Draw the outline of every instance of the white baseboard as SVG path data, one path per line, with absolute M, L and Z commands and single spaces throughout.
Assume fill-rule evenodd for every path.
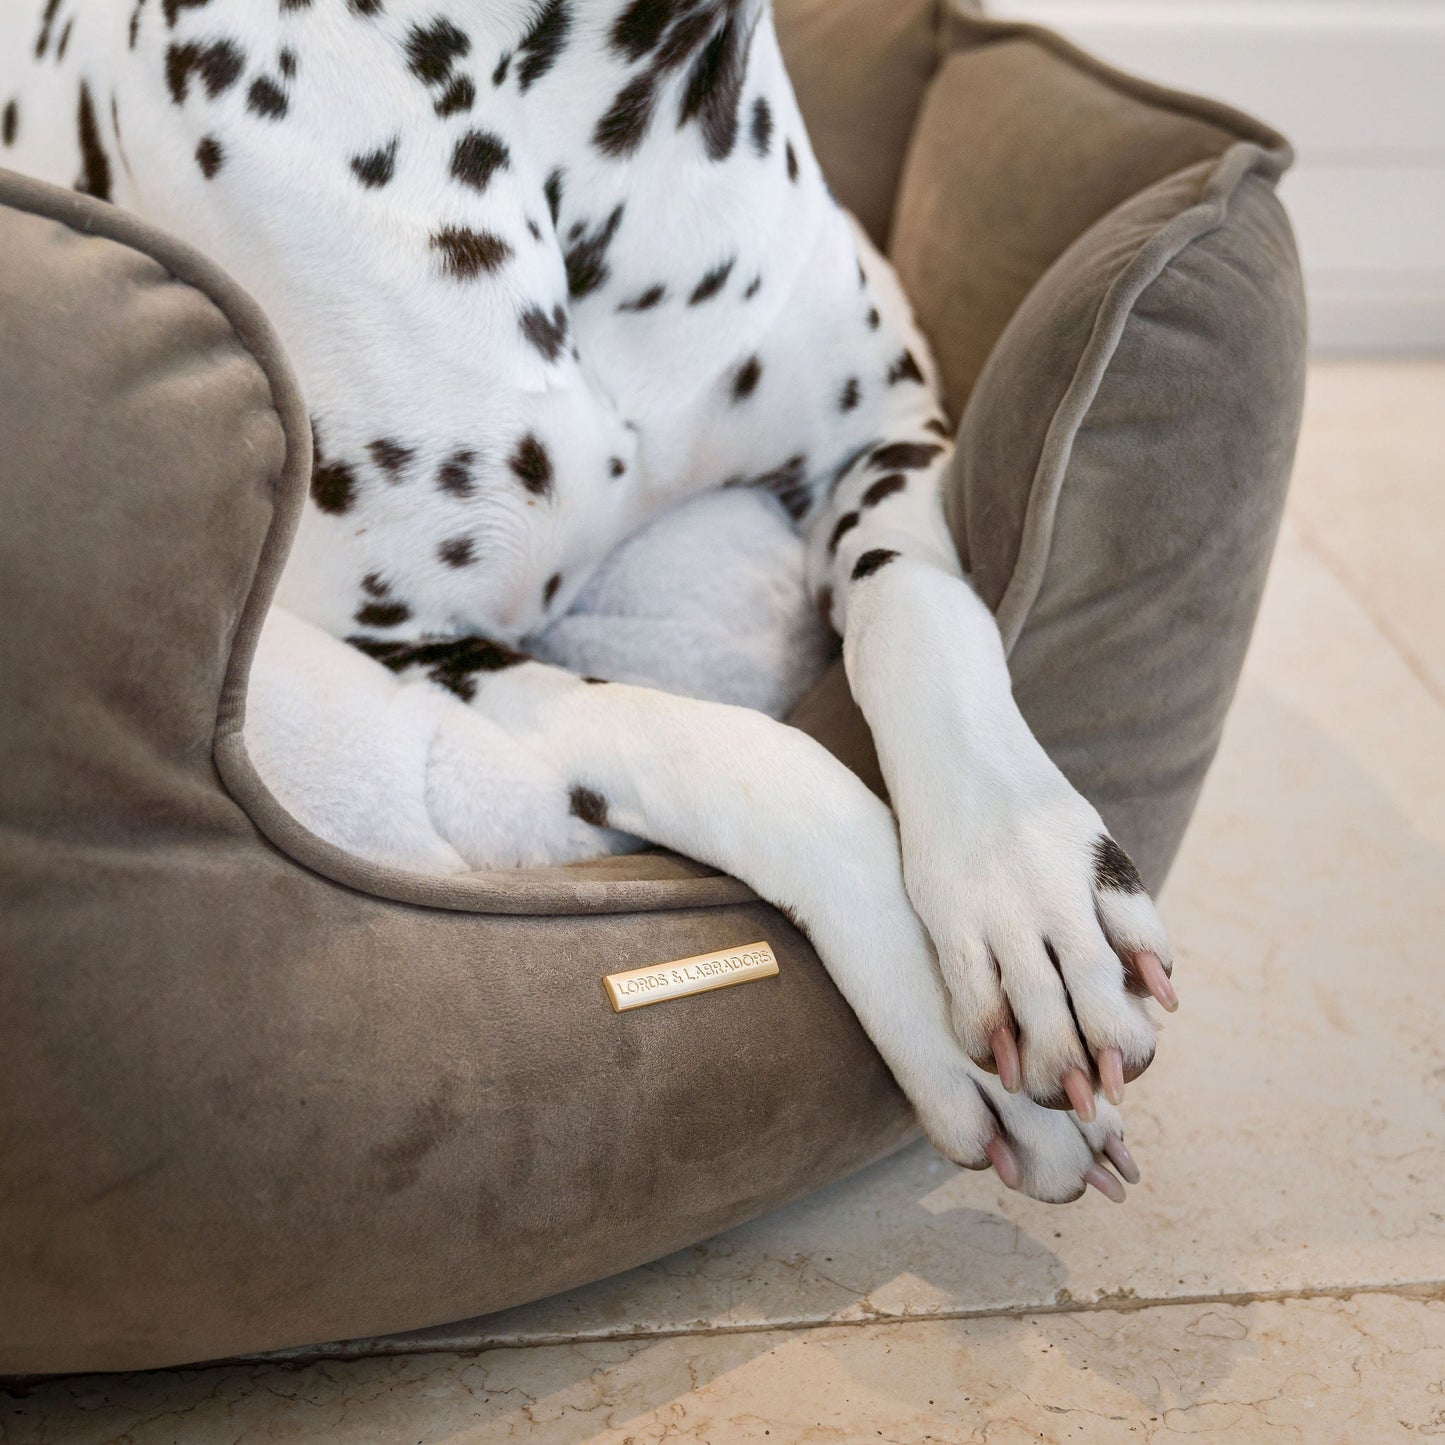
M 1322 350 L 1445 350 L 1445 4 L 1437 0 L 988 0 L 989 13 L 1047 24 L 1118 67 L 1185 89 L 1217 97 L 1258 115 L 1292 139 L 1298 164 L 1281 189 L 1299 236 L 1310 295 L 1314 343 Z

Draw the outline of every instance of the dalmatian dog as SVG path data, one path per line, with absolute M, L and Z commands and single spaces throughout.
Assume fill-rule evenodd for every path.
M 1169 943 L 1132 863 L 1032 736 L 1013 700 L 1000 633 L 963 571 L 943 518 L 940 487 L 953 453 L 934 363 L 893 271 L 831 194 L 808 143 L 765 0 L 10 0 L 0 15 L 0 162 L 129 208 L 205 251 L 251 290 L 277 326 L 309 400 L 316 448 L 310 498 L 252 669 L 247 744 L 277 797 L 317 833 L 371 860 L 428 872 L 569 862 L 660 844 L 741 877 L 806 932 L 943 1155 L 1047 1201 L 1071 1200 L 1091 1184 L 1116 1201 L 1137 1177 L 1115 1106 L 1156 1050 L 1148 996 L 1173 1009 Z M 782 716 L 790 671 L 826 661 L 817 638 L 831 638 L 875 741 L 890 802 Z

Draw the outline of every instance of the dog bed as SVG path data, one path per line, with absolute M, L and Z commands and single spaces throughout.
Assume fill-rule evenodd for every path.
M 241 740 L 248 661 L 310 477 L 304 403 L 264 315 L 207 258 L 111 207 L 7 173 L 0 174 L 0 595 L 6 701 L 0 712 L 0 1372 L 140 1369 L 410 1329 L 503 1309 L 664 1255 L 835 1180 L 917 1137 L 909 1108 L 802 934 L 737 880 L 659 849 L 563 868 L 430 879 L 364 864 L 309 835 L 264 789 Z M 777 0 L 779 27 L 817 150 L 837 192 L 892 254 L 940 358 L 961 441 L 948 503 L 956 543 L 1004 631 L 1019 700 L 1037 735 L 1158 889 L 1217 743 L 1253 623 L 1283 503 L 1303 391 L 1304 313 L 1296 249 L 1273 188 L 1290 155 L 1281 136 L 1235 111 L 1118 75 L 1045 32 L 922 0 Z M 618 1014 L 603 993 L 604 974 L 762 943 L 778 958 L 777 976 Z M 790 717 L 880 787 L 866 730 L 835 665 Z

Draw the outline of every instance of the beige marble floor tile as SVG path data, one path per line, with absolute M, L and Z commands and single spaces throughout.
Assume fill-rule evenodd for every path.
M 569 1294 L 385 1348 L 442 1348 L 712 1327 L 920 1316 L 1133 1297 L 1152 1300 L 1445 1278 L 1445 732 L 1445 711 L 1381 639 L 1370 619 L 1287 525 L 1256 642 L 1216 767 L 1163 904 L 1179 947 L 1180 1013 L 1168 1022 L 1155 1067 L 1129 1091 L 1130 1140 L 1146 1176 L 1122 1209 L 1091 1193 L 1077 1204 L 1056 1209 L 1008 1194 L 989 1177 L 955 1170 L 923 1144 L 794 1206 L 651 1265 Z
M 1317 364 L 1311 370 L 1292 512 L 1302 533 L 1373 616 L 1440 699 L 1445 700 L 1445 587 L 1441 580 L 1445 554 L 1445 360 L 1388 363 L 1335 362 Z
M 1110 1311 L 604 1342 L 492 1351 L 473 1357 L 437 1354 L 284 1368 L 273 1365 L 53 1382 L 0 1406 L 0 1442 L 12 1445 L 255 1445 L 261 1442 L 386 1445 L 652 1445 L 658 1441 L 704 1445 L 859 1445 L 870 1440 L 909 1445 L 1115 1445 L 1199 1437 L 1245 1445 L 1381 1445 L 1445 1437 L 1445 1302 L 1360 1294 L 1348 1300 L 1313 1299 L 1231 1306 L 1211 1303 Z

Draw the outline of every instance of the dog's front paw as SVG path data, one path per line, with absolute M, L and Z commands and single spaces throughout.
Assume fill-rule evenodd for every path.
M 1095 1088 L 1117 1104 L 1125 1083 L 1146 1070 L 1155 1052 L 1155 1029 L 1142 1000 L 1150 994 L 1171 1011 L 1178 1005 L 1170 980 L 1171 954 L 1163 926 L 1130 858 L 1108 834 L 1098 814 L 1040 751 L 1010 775 L 932 789 L 924 814 L 900 818 L 908 893 L 935 943 L 950 998 L 953 1027 L 967 1054 L 1011 1092 L 1021 1088 L 1040 1105 L 1073 1110 L 1086 1122 L 1095 1118 Z

